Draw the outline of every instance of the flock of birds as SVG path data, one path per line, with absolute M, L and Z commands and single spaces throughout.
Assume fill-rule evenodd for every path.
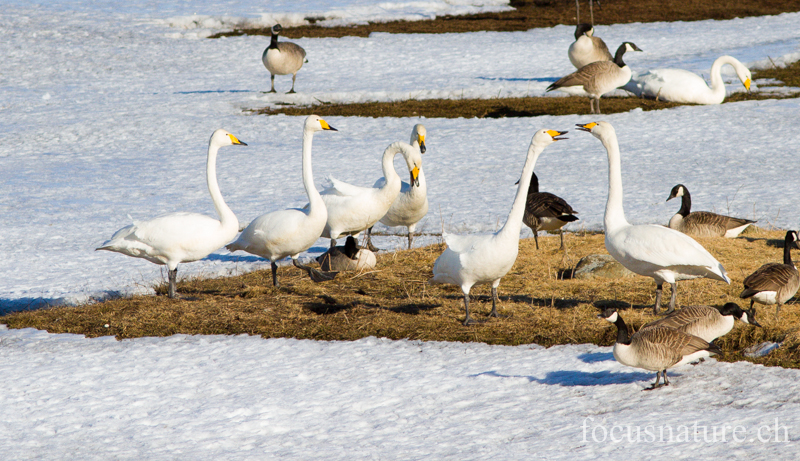
M 578 24 L 575 33 L 575 41 L 570 45 L 568 53 L 570 61 L 578 70 L 556 81 L 547 88 L 547 92 L 558 89 L 573 94 L 584 94 L 589 96 L 591 113 L 600 113 L 599 102 L 601 96 L 621 87 L 637 96 L 687 104 L 721 104 L 727 94 L 721 75 L 721 70 L 724 65 L 731 65 L 745 88 L 749 91 L 751 83 L 751 71 L 738 60 L 730 56 L 723 56 L 714 61 L 711 70 L 711 85 L 709 86 L 701 76 L 685 70 L 672 68 L 651 70 L 640 74 L 633 72 L 623 60 L 623 55 L 628 51 L 643 51 L 631 42 L 623 42 L 612 57 L 606 44 L 598 37 L 594 36 L 594 27 L 588 24 Z
M 422 167 L 427 131 L 421 123 L 413 126 L 410 142 L 393 142 L 381 155 L 383 175 L 370 187 L 352 185 L 330 177 L 331 186 L 319 192 L 314 184 L 311 159 L 313 135 L 321 131 L 337 131 L 319 116 L 311 115 L 304 121 L 302 147 L 302 179 L 309 203 L 304 207 L 275 211 L 259 216 L 243 228 L 223 199 L 216 179 L 216 158 L 221 146 L 247 145 L 225 130 L 215 130 L 209 141 L 206 169 L 207 185 L 219 219 L 196 213 L 172 213 L 124 227 L 98 248 L 144 259 L 168 267 L 168 297 L 176 298 L 177 264 L 199 260 L 224 246 L 231 252 L 244 251 L 271 261 L 273 286 L 278 286 L 277 262 L 287 257 L 316 282 L 331 281 L 339 270 L 367 270 L 377 264 L 368 235 L 376 223 L 408 228 L 408 248 L 412 243 L 416 225 L 428 212 L 427 188 Z M 671 297 L 666 316 L 650 323 L 632 335 L 619 313 L 611 309 L 599 315 L 619 328 L 613 356 L 621 363 L 658 372 L 656 381 L 650 389 L 668 384 L 666 369 L 719 352 L 712 341 L 732 330 L 735 318 L 756 325 L 753 303 L 776 305 L 776 318 L 782 305 L 800 288 L 800 274 L 791 259 L 791 247 L 799 248 L 797 231 L 786 232 L 783 263 L 766 264 L 745 279 L 741 298 L 752 300 L 747 312 L 732 302 L 719 309 L 700 305 L 677 310 L 677 281 L 704 278 L 731 283 L 723 266 L 689 235 L 735 237 L 755 221 L 704 212 L 691 212 L 691 198 L 686 185 L 675 185 L 667 200 L 680 197 L 683 203 L 668 225 L 630 225 L 624 214 L 619 145 L 612 124 L 602 121 L 578 125 L 578 130 L 588 132 L 601 141 L 607 153 L 609 170 L 608 196 L 604 218 L 605 244 L 608 253 L 633 273 L 653 278 L 656 284 L 655 314 L 659 314 L 663 284 L 671 284 Z M 522 223 L 532 228 L 538 250 L 538 230 L 553 231 L 577 219 L 577 212 L 562 198 L 540 191 L 534 170 L 537 159 L 547 147 L 563 138 L 566 131 L 539 129 L 531 139 L 512 206 L 502 229 L 487 235 L 443 234 L 447 247 L 435 261 L 430 282 L 460 286 L 465 308 L 464 326 L 476 323 L 470 315 L 469 292 L 474 285 L 492 284 L 492 316 L 497 316 L 497 287 L 516 261 Z M 555 82 L 549 89 L 580 86 L 591 96 L 593 112 L 602 94 L 630 84 L 631 72 L 621 59 L 626 51 L 641 51 L 631 42 L 622 43 L 613 58 L 590 26 L 583 24 L 576 29 L 576 40 L 569 49 L 569 59 L 579 70 Z M 749 90 L 750 72 L 733 58 L 719 58 L 712 69 L 712 87 L 701 90 L 677 69 L 652 71 L 642 75 L 636 84 L 645 93 L 662 98 L 716 95 L 722 87 L 719 70 L 722 64 L 732 64 Z M 293 74 L 292 93 L 296 74 L 305 61 L 305 51 L 297 45 L 278 41 L 281 25 L 272 27 L 272 41 L 261 57 L 271 76 L 273 92 L 275 75 Z M 302 264 L 297 258 L 321 237 L 330 238 L 330 250 L 318 258 L 319 269 Z M 401 154 L 409 171 L 409 182 L 402 181 L 392 161 Z M 365 248 L 359 248 L 355 238 L 366 232 Z M 338 238 L 346 237 L 345 246 L 335 246 Z

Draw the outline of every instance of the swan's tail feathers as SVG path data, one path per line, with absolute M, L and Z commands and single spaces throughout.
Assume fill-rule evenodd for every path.
M 723 281 L 730 285 L 731 281 L 727 274 L 727 273 L 722 264 L 718 263 L 718 268 L 721 274 Z
M 238 240 L 226 245 L 226 249 L 230 252 L 234 252 L 238 250 L 244 250 L 244 248 L 239 244 Z

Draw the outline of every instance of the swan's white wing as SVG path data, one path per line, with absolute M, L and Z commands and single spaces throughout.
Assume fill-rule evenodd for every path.
M 322 195 L 329 195 L 352 196 L 359 195 L 372 190 L 372 188 L 357 186 L 338 180 L 332 177 L 328 177 L 329 181 L 331 182 L 331 186 L 319 193 Z
M 659 225 L 638 225 L 630 226 L 610 237 L 614 242 L 613 246 L 619 254 L 622 259 L 630 261 L 641 261 L 652 265 L 666 268 L 671 267 L 681 267 L 685 268 L 695 266 L 706 268 L 711 272 L 718 275 L 721 280 L 731 283 L 724 268 L 710 253 L 692 238 L 680 232 Z
M 448 247 L 457 253 L 464 253 L 473 249 L 476 244 L 488 238 L 488 236 L 480 234 L 468 234 L 466 235 L 450 234 L 443 233 L 443 237 Z

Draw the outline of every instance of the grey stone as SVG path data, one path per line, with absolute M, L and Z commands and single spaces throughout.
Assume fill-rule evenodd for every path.
M 582 279 L 589 279 L 598 277 L 612 279 L 631 277 L 635 275 L 634 273 L 624 267 L 611 256 L 607 254 L 594 254 L 586 256 L 579 261 L 575 268 L 573 278 Z

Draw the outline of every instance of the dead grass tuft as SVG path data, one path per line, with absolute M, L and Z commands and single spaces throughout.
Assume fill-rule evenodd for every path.
M 461 290 L 453 286 L 428 285 L 434 260 L 445 249 L 443 244 L 379 255 L 377 270 L 361 273 L 341 273 L 334 281 L 316 285 L 293 266 L 280 268 L 281 288 L 272 288 L 268 263 L 264 270 L 228 278 L 180 281 L 179 292 L 191 299 L 171 300 L 163 296 L 139 296 L 74 307 L 61 307 L 15 313 L 0 317 L 0 322 L 12 328 L 32 327 L 55 333 L 79 333 L 90 337 L 113 335 L 120 339 L 147 336 L 166 336 L 176 334 L 242 334 L 324 340 L 353 340 L 369 336 L 449 341 L 477 341 L 492 344 L 518 345 L 534 343 L 546 346 L 581 343 L 611 345 L 615 337 L 614 327 L 595 317 L 601 308 L 615 305 L 634 329 L 653 319 L 654 285 L 651 279 L 639 277 L 615 280 L 577 280 L 568 276 L 581 257 L 593 253 L 605 253 L 602 234 L 568 235 L 568 254 L 558 251 L 558 238 L 542 238 L 537 252 L 532 239 L 521 240 L 518 261 L 500 285 L 500 312 L 504 319 L 487 318 L 490 307 L 490 287 L 476 286 L 471 293 L 475 319 L 486 321 L 470 328 L 460 325 L 464 315 Z M 681 282 L 679 300 L 683 305 L 706 304 L 718 306 L 730 301 L 746 305 L 738 299 L 742 280 L 763 263 L 781 260 L 783 231 L 767 231 L 755 228 L 738 239 L 699 239 L 727 268 L 733 285 L 705 280 Z M 784 306 L 779 323 L 774 320 L 774 307 L 756 307 L 763 330 L 738 324 L 731 333 L 718 341 L 726 353 L 724 360 L 742 360 L 741 349 L 765 341 L 783 341 L 783 346 L 762 359 L 750 359 L 751 362 L 800 368 L 800 311 L 795 304 Z

